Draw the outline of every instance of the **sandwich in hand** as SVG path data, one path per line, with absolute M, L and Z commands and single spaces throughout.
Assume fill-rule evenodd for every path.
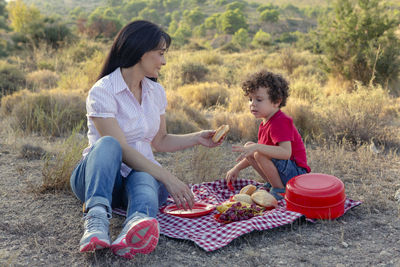
M 230 128 L 229 125 L 222 125 L 218 128 L 217 128 L 215 133 L 213 137 L 212 136 L 212 141 L 215 143 L 217 143 L 226 135 Z

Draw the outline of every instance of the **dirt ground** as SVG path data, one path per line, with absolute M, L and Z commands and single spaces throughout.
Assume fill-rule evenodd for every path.
M 380 165 L 374 170 L 369 171 L 373 179 L 378 176 L 382 178 L 391 177 L 376 187 L 377 181 L 362 180 L 362 184 L 358 184 L 359 178 L 344 179 L 347 194 L 350 198 L 363 201 L 363 204 L 351 210 L 342 217 L 333 221 L 318 221 L 314 224 L 303 221 L 266 231 L 250 233 L 235 240 L 225 247 L 213 252 L 206 252 L 192 242 L 173 239 L 162 236 L 155 251 L 148 255 L 137 255 L 132 261 L 115 256 L 107 249 L 94 253 L 80 254 L 78 250 L 78 244 L 83 232 L 83 225 L 80 202 L 69 192 L 51 193 L 38 195 L 31 192 L 31 189 L 41 183 L 41 170 L 44 162 L 40 160 L 28 160 L 20 157 L 20 152 L 13 146 L 0 142 L 0 266 L 7 266 L 400 266 L 400 233 L 399 204 L 392 195 L 399 183 L 400 172 L 398 162 L 390 162 L 386 165 Z M 311 167 L 318 171 L 329 171 L 331 159 L 321 162 L 325 151 L 308 149 L 310 161 L 314 162 Z M 344 176 L 357 177 L 356 163 L 358 159 L 354 159 L 346 169 L 337 164 L 336 169 Z M 115 238 L 121 229 L 122 217 L 115 215 L 111 221 L 111 236 Z M 177 159 L 168 155 L 157 155 L 162 158 L 163 165 L 172 166 Z M 336 154 L 335 161 L 344 161 L 356 157 L 342 152 L 343 156 Z M 386 198 L 375 201 L 374 198 Z M 232 162 L 225 162 L 229 167 Z

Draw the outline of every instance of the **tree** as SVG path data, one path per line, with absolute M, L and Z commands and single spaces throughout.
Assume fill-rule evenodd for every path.
M 226 10 L 233 10 L 237 9 L 244 10 L 246 6 L 247 5 L 243 2 L 241 2 L 235 1 L 231 3 L 226 5 Z
M 196 8 L 192 10 L 185 10 L 183 13 L 183 19 L 185 22 L 186 23 L 192 27 L 202 24 L 205 17 L 205 14 L 198 10 L 200 9 Z
M 7 22 L 8 12 L 7 14 L 6 4 L 5 0 L 0 0 L 0 29 L 8 29 Z
M 12 28 L 15 32 L 22 33 L 27 33 L 31 30 L 31 26 L 39 23 L 43 20 L 39 10 L 33 6 L 28 7 L 28 6 L 24 4 L 22 0 L 15 0 L 17 1 L 12 1 L 8 3 L 7 9 L 9 14 L 10 24 Z
M 394 32 L 397 28 L 398 22 L 390 9 L 378 0 L 337 0 L 334 5 L 334 9 L 329 18 L 318 25 L 318 33 L 322 49 L 327 58 L 327 68 L 331 73 L 336 74 L 351 80 L 357 80 L 365 84 L 372 82 L 377 82 L 382 84 L 386 84 L 391 80 L 396 79 L 399 73 L 400 63 L 399 57 L 400 53 L 400 43 Z
M 221 32 L 227 33 L 229 34 L 233 34 L 241 28 L 246 29 L 248 28 L 248 24 L 247 24 L 245 16 L 242 11 L 238 10 L 240 9 L 237 9 L 233 10 L 228 10 L 220 15 L 217 19 L 217 29 Z
M 256 47 L 265 47 L 271 44 L 271 35 L 265 32 L 261 29 L 254 35 L 254 36 L 251 44 Z
M 275 9 L 267 9 L 263 11 L 262 11 L 260 15 L 260 17 L 261 21 L 266 22 L 271 22 L 273 23 L 278 21 L 279 17 L 279 11 Z
M 232 38 L 232 42 L 236 43 L 238 45 L 243 48 L 246 48 L 248 45 L 250 40 L 248 32 L 246 29 L 241 28 L 236 32 L 235 33 Z

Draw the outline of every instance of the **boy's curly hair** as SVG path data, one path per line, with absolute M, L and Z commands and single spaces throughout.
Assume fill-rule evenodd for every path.
M 289 85 L 287 81 L 279 74 L 275 74 L 266 70 L 262 70 L 253 74 L 246 80 L 242 84 L 242 89 L 244 92 L 245 96 L 247 96 L 251 93 L 255 92 L 258 89 L 262 87 L 267 89 L 267 93 L 272 103 L 276 103 L 281 99 L 280 107 L 284 107 L 286 105 L 286 101 L 289 95 Z

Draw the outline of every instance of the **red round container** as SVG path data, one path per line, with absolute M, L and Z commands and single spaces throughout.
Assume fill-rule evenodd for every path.
M 344 214 L 344 204 L 346 199 L 344 185 L 342 181 L 335 176 L 318 173 L 309 173 L 293 177 L 287 184 L 285 198 L 287 206 L 287 210 L 298 212 L 304 214 L 307 218 L 318 219 L 334 219 Z

